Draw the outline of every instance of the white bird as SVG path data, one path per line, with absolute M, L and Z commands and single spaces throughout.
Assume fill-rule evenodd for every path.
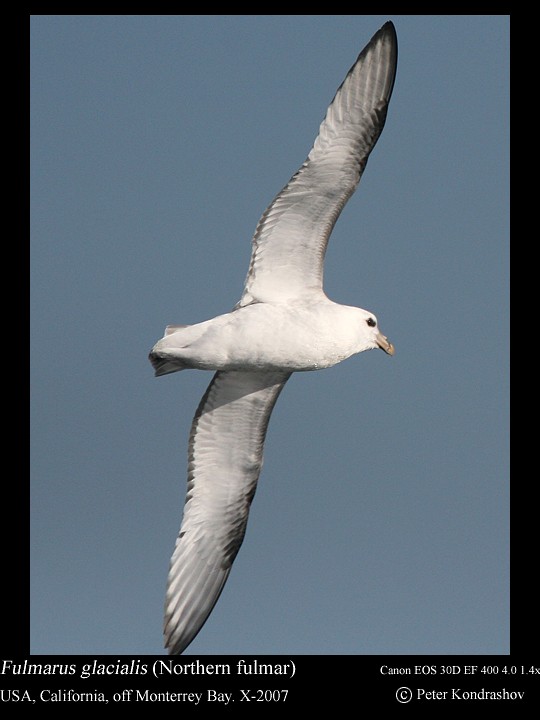
M 291 372 L 324 369 L 362 351 L 378 348 L 393 356 L 395 348 L 379 330 L 376 317 L 369 311 L 332 302 L 323 292 L 323 262 L 328 240 L 340 212 L 356 188 L 370 154 L 384 126 L 396 72 L 397 40 L 394 25 L 388 21 L 364 48 L 335 95 L 307 159 L 262 215 L 253 238 L 250 266 L 241 299 L 232 311 L 196 325 L 169 326 L 149 355 L 157 376 L 191 368 L 217 371 L 197 409 L 190 432 L 187 493 L 182 523 L 170 565 L 165 606 L 164 635 L 169 654 L 181 654 L 201 629 L 219 597 L 244 537 L 249 511 L 261 469 L 265 436 L 272 409 Z

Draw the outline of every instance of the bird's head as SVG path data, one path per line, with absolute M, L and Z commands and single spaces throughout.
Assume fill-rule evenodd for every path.
M 379 329 L 377 319 L 375 315 L 368 311 L 362 311 L 363 315 L 361 319 L 362 327 L 362 334 L 365 335 L 368 342 L 368 347 L 371 349 L 379 348 L 389 355 L 394 355 L 395 351 L 393 344 L 389 341 L 387 337 L 383 335 Z

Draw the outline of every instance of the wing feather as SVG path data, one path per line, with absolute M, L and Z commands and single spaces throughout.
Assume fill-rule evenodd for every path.
M 171 654 L 180 654 L 200 630 L 218 599 L 244 537 L 249 511 L 262 465 L 263 447 L 269 418 L 278 396 L 290 374 L 285 372 L 226 371 L 216 373 L 199 406 L 192 425 L 189 444 L 188 485 L 183 520 L 170 565 L 165 607 L 164 633 L 166 646 Z
M 324 256 L 331 231 L 343 207 L 356 188 L 371 152 L 383 129 L 394 83 L 397 61 L 397 38 L 393 24 L 389 21 L 374 36 L 361 53 L 338 90 L 320 127 L 319 134 L 307 159 L 262 215 L 253 237 L 251 260 L 243 294 L 237 308 L 255 302 L 283 301 L 322 292 Z

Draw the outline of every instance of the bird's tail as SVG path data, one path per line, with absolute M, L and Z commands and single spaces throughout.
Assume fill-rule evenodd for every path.
M 179 358 L 163 357 L 158 353 L 153 351 L 149 355 L 149 359 L 155 371 L 155 376 L 157 377 L 183 370 L 187 367 Z
M 164 337 L 152 350 L 149 355 L 149 360 L 154 368 L 156 377 L 179 371 L 189 367 L 187 364 L 183 363 L 181 359 L 176 357 L 172 357 L 168 354 L 165 354 L 155 349 L 163 344 L 163 340 L 167 337 L 183 329 L 190 327 L 189 325 L 168 325 L 165 329 Z

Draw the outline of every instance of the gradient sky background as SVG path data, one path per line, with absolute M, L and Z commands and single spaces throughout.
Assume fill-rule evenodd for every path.
M 394 359 L 378 352 L 360 354 L 327 371 L 294 375 L 279 398 L 268 431 L 265 460 L 244 543 L 224 591 L 206 625 L 187 651 L 191 654 L 503 654 L 509 652 L 508 295 L 509 17 L 444 15 L 180 16 L 34 16 L 31 21 L 32 503 L 31 652 L 35 654 L 162 654 L 162 610 L 168 564 L 180 523 L 185 493 L 187 440 L 192 417 L 212 374 L 192 371 L 155 379 L 146 355 L 168 323 L 195 323 L 229 310 L 239 299 L 249 260 L 251 235 L 263 210 L 307 156 L 330 101 L 361 49 L 388 18 L 395 22 L 399 42 L 398 74 L 386 126 L 357 191 L 338 220 L 327 254 L 325 288 L 331 299 L 372 310 L 397 349 Z

